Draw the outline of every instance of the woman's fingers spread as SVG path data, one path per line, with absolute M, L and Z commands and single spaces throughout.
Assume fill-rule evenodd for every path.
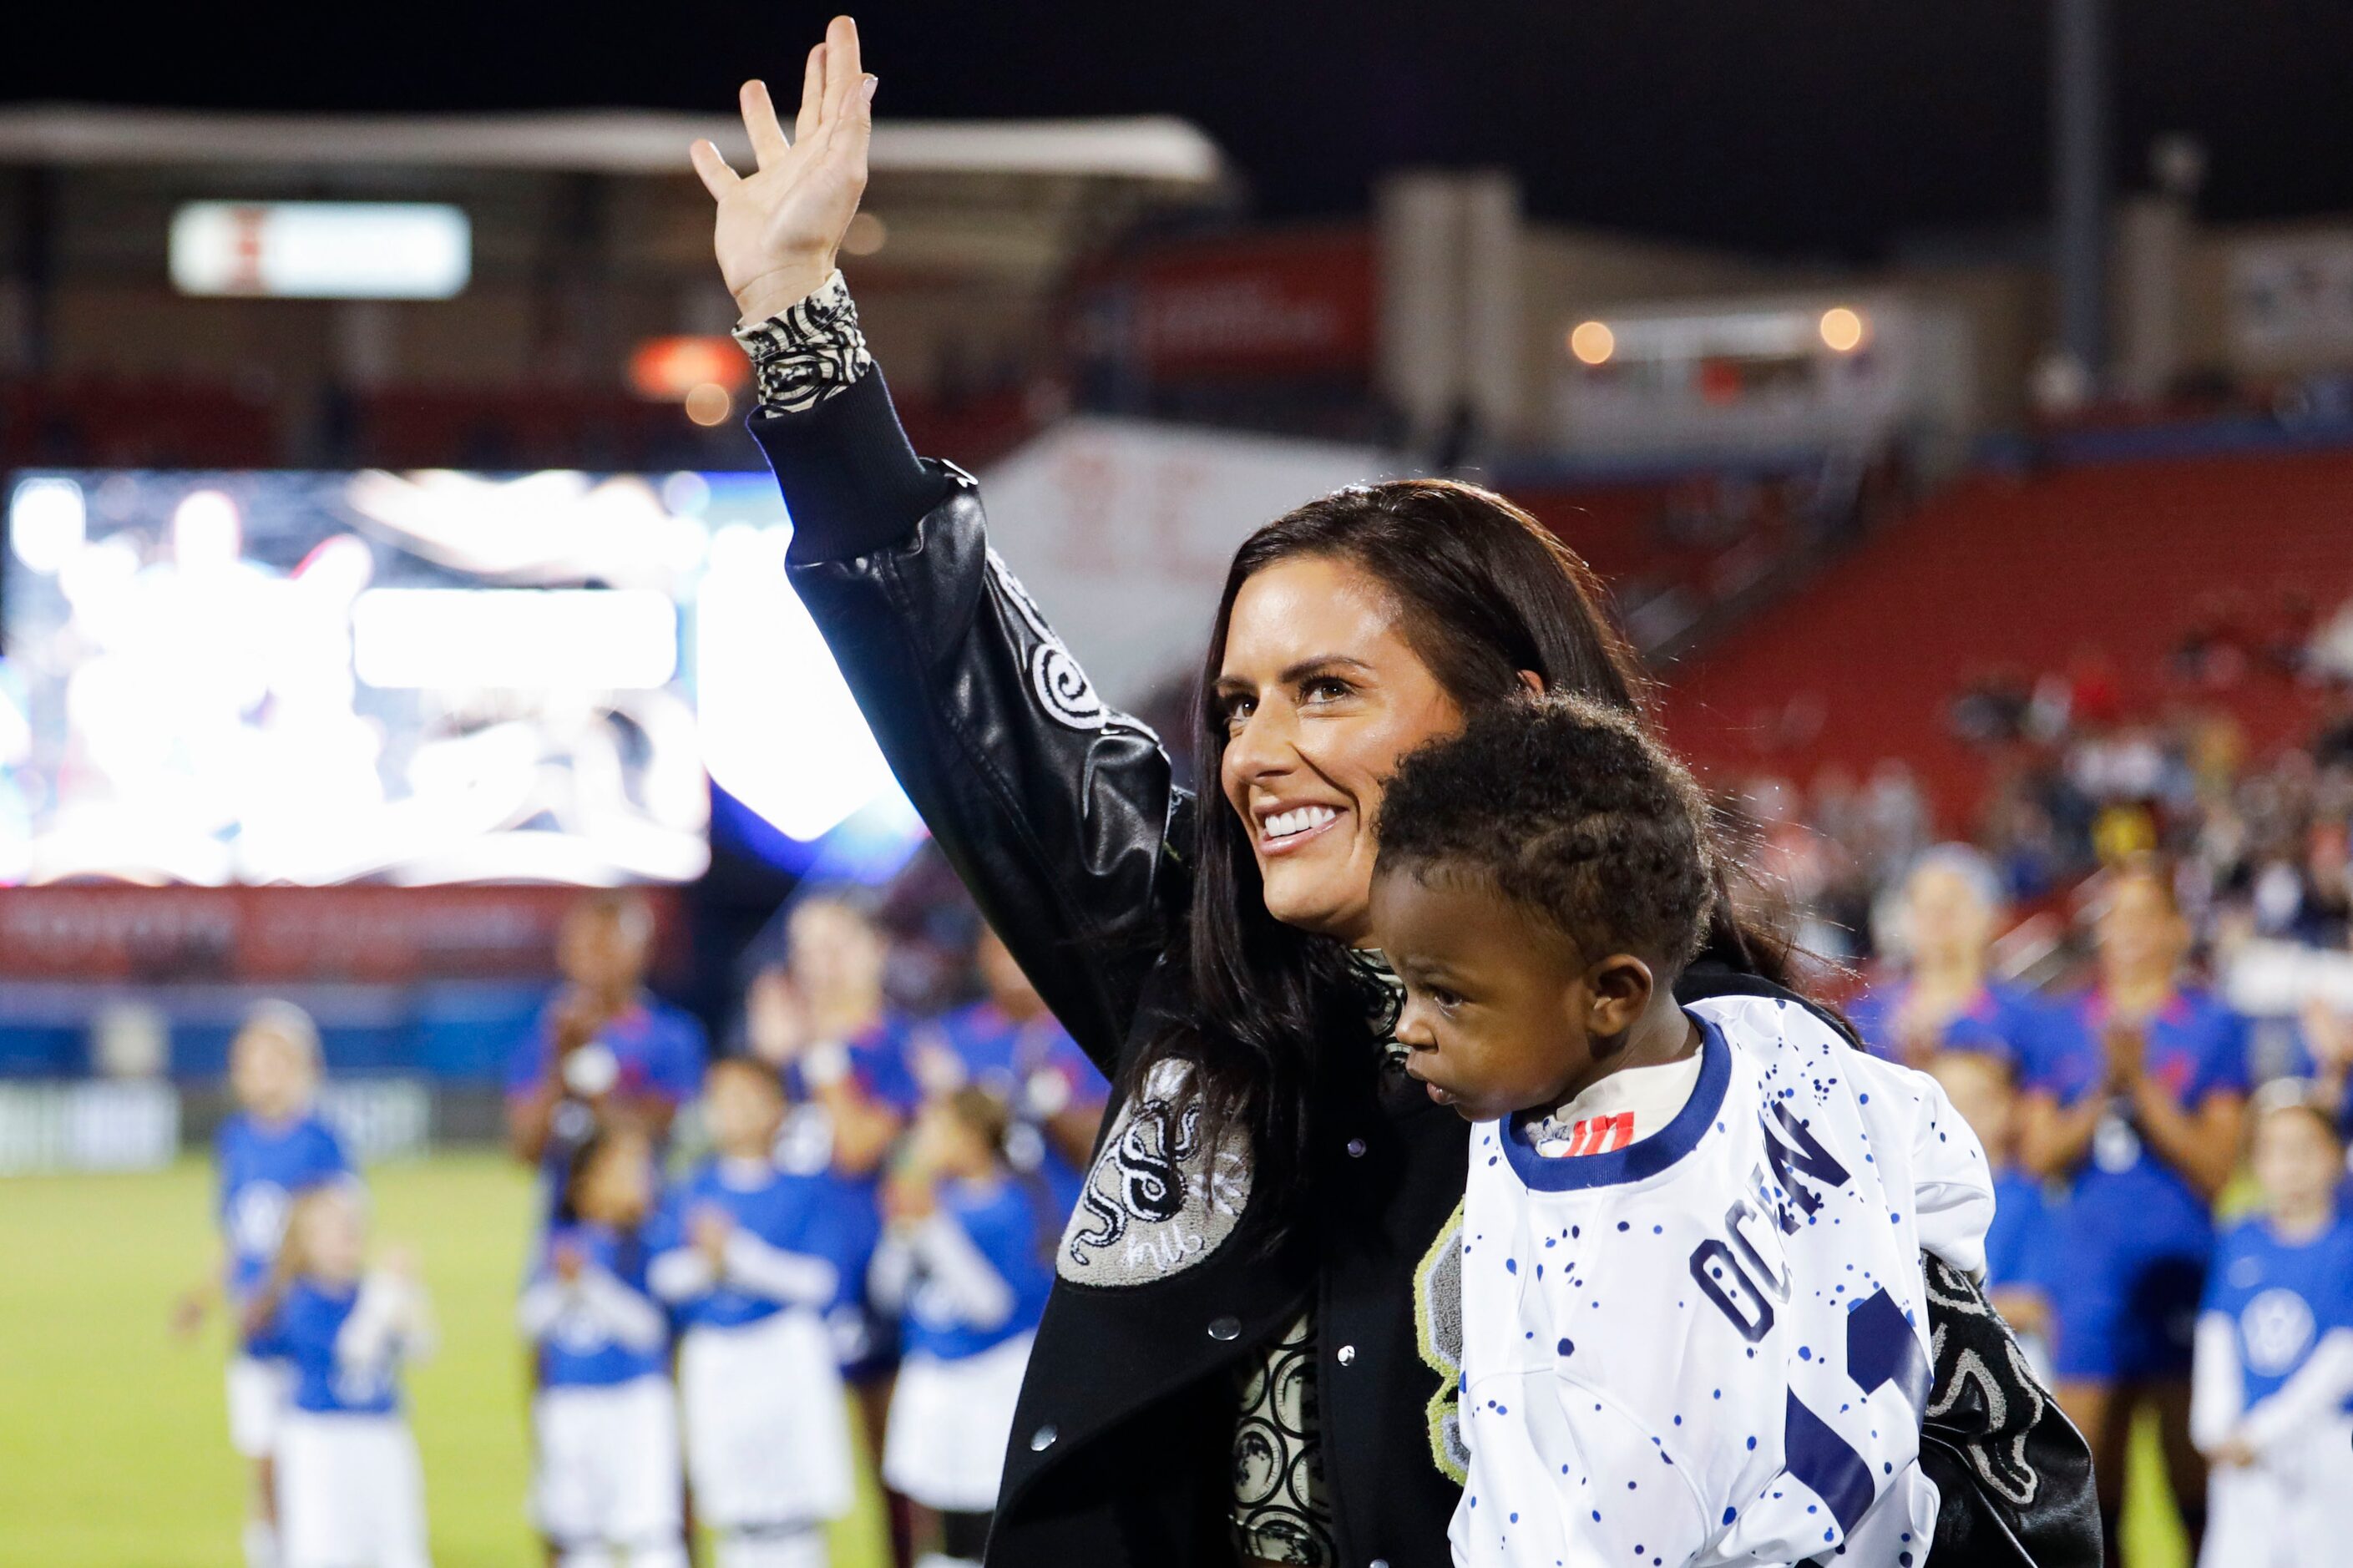
M 753 146 L 757 167 L 765 171 L 783 157 L 789 148 L 765 82 L 754 80 L 744 84 L 740 93 L 743 118 Z
M 707 140 L 697 140 L 691 147 L 691 160 L 697 174 L 714 199 L 723 199 L 739 182 L 739 178 L 712 142 Z
M 822 121 L 824 97 L 826 45 L 819 43 L 811 49 L 805 65 L 804 84 L 794 135 L 795 143 L 804 142 L 818 132 Z

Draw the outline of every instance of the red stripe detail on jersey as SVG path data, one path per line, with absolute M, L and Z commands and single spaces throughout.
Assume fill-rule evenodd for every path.
M 1574 1124 L 1568 1153 L 1571 1157 L 1611 1152 L 1621 1149 L 1633 1140 L 1634 1118 L 1632 1111 L 1613 1114 L 1582 1119 Z

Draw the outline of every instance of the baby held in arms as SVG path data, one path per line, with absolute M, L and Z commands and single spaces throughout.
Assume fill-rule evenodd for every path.
M 1974 1275 L 1994 1203 L 1980 1146 L 1930 1077 L 1865 1055 L 1820 1016 L 1780 997 L 1728 995 L 1679 1006 L 1672 986 L 1703 941 L 1717 883 L 1704 798 L 1686 771 L 1630 717 L 1577 698 L 1535 698 L 1491 711 L 1406 759 L 1386 794 L 1372 904 L 1377 937 L 1407 992 L 1397 1032 L 1413 1077 L 1473 1123 L 1461 1235 L 1466 1487 L 1450 1531 L 1458 1564 L 1797 1563 L 1818 1558 L 1909 1568 L 1926 1563 L 1939 1498 L 1916 1461 L 1931 1364 L 1922 1248 Z

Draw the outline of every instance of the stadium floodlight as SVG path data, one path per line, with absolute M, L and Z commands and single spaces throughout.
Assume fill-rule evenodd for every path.
M 416 203 L 246 202 L 206 201 L 185 204 L 173 216 L 169 244 L 169 269 L 175 287 L 187 295 L 369 300 L 436 300 L 452 298 L 464 289 L 470 277 L 470 226 L 465 213 L 451 205 Z
M 714 384 L 730 394 L 748 384 L 751 369 L 742 349 L 726 334 L 660 336 L 641 341 L 631 352 L 626 370 L 630 389 L 638 396 L 656 402 L 680 402 L 699 386 Z
M 1868 325 L 1863 316 L 1852 308 L 1839 306 L 1825 310 L 1820 319 L 1819 331 L 1824 344 L 1832 351 L 1841 354 L 1852 352 L 1861 346 L 1868 334 Z
M 1588 321 L 1575 327 L 1568 336 L 1568 347 L 1576 358 L 1588 366 L 1599 366 L 1607 363 L 1613 355 L 1616 346 L 1615 334 L 1607 324 L 1599 321 Z

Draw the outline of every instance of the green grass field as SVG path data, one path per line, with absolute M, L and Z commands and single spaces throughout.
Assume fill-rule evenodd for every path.
M 197 1344 L 179 1344 L 166 1331 L 170 1302 L 207 1268 L 213 1251 L 206 1168 L 188 1162 L 162 1173 L 0 1180 L 0 1565 L 47 1568 L 237 1568 L 244 1479 L 227 1441 L 221 1384 L 227 1330 L 216 1320 Z M 440 1354 L 410 1376 L 411 1414 L 422 1456 L 437 1568 L 535 1568 L 542 1559 L 523 1513 L 528 1467 L 523 1354 L 510 1325 L 532 1200 L 527 1175 L 495 1155 L 450 1154 L 371 1170 L 377 1237 L 411 1243 L 420 1254 L 442 1328 Z M 2185 1553 L 2168 1506 L 2158 1500 L 2137 1510 L 2125 1532 L 2131 1568 L 2184 1568 Z M 883 1557 L 871 1499 L 836 1532 L 836 1568 L 870 1568 Z M 2152 1445 L 2136 1452 L 2137 1478 L 2157 1479 Z
M 156 1173 L 0 1180 L 0 1564 L 66 1568 L 237 1568 L 244 1478 L 227 1442 L 222 1383 L 227 1332 L 217 1318 L 193 1345 L 174 1341 L 166 1326 L 171 1301 L 203 1275 L 213 1256 L 208 1169 L 193 1161 Z M 421 1451 L 437 1568 L 536 1568 L 543 1559 L 524 1514 L 528 1464 L 524 1354 L 511 1324 L 533 1196 L 527 1175 L 501 1157 L 467 1154 L 387 1164 L 370 1171 L 376 1237 L 416 1247 L 440 1320 L 440 1352 L 408 1377 L 412 1421 Z M 883 1560 L 871 1504 L 838 1531 L 835 1563 L 861 1568 Z

